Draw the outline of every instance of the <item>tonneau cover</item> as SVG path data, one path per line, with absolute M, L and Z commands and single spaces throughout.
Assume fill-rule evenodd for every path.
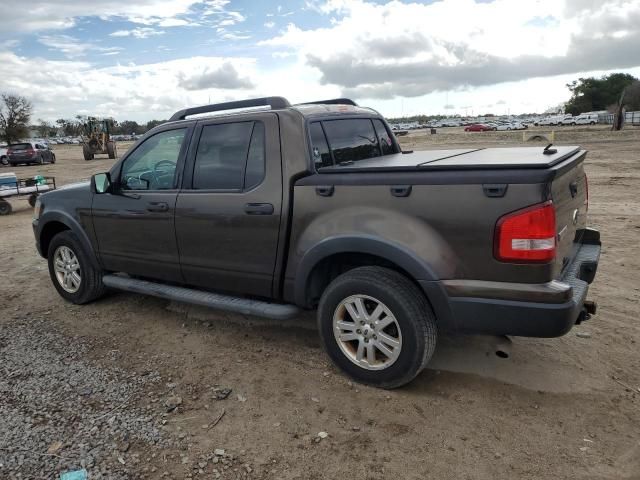
M 319 168 L 319 173 L 335 173 L 385 171 L 449 170 L 466 169 L 490 169 L 549 168 L 569 158 L 579 152 L 580 148 L 576 146 L 553 146 L 558 152 L 551 154 L 544 154 L 541 146 L 525 147 L 469 149 L 429 150 L 395 154 L 353 162 L 345 162 L 337 165 Z

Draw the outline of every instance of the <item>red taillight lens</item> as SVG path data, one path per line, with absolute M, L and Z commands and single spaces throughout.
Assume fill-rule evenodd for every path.
M 556 224 L 555 209 L 551 201 L 545 203 L 526 208 L 503 216 L 497 221 L 494 245 L 495 255 L 498 260 L 508 262 L 518 261 L 525 262 L 547 262 L 555 259 L 556 249 Z

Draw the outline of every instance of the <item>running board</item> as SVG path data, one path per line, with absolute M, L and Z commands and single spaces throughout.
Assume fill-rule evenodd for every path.
M 102 280 L 105 286 L 115 289 L 154 296 L 160 298 L 208 307 L 220 310 L 280 320 L 290 319 L 300 314 L 300 309 L 294 305 L 273 303 L 225 295 L 158 283 L 116 275 L 105 275 Z

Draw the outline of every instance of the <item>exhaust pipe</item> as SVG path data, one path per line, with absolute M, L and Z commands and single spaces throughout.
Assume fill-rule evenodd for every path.
M 595 315 L 597 308 L 597 303 L 592 301 L 585 301 L 576 321 L 577 326 L 581 323 L 590 319 L 592 315 Z
M 506 359 L 510 357 L 511 352 L 512 342 L 510 338 L 503 335 L 499 336 L 492 337 L 492 345 L 494 349 L 496 356 L 500 358 Z
M 593 301 L 585 301 L 583 305 L 584 310 L 590 315 L 595 315 L 597 310 L 597 303 Z

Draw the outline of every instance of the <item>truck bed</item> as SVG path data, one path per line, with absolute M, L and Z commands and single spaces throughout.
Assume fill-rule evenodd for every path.
M 353 162 L 346 163 L 320 168 L 319 173 L 337 173 L 387 171 L 457 170 L 466 169 L 515 169 L 524 168 L 528 169 L 537 168 L 543 169 L 551 167 L 569 158 L 579 152 L 580 148 L 576 146 L 553 146 L 558 152 L 547 155 L 543 153 L 543 146 L 529 147 L 493 148 L 477 149 L 456 149 L 417 151 L 409 153 L 402 153 Z

